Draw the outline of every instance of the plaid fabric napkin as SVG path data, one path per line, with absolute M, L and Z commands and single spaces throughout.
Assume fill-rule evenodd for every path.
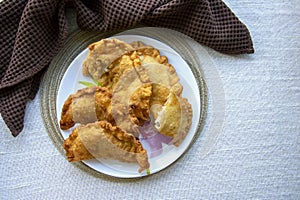
M 179 31 L 191 37 L 201 43 L 223 53 L 234 54 L 254 53 L 253 46 L 249 32 L 246 27 L 221 0 L 97 0 L 47 0 L 43 1 L 29 0 L 4 0 L 0 5 L 0 42 L 1 46 L 0 53 L 0 107 L 1 115 L 14 136 L 16 136 L 22 131 L 26 104 L 28 100 L 34 98 L 39 86 L 40 78 L 53 58 L 63 46 L 67 36 L 67 24 L 65 12 L 67 7 L 73 7 L 77 13 L 77 22 L 79 27 L 85 30 L 114 31 L 133 27 L 141 23 L 150 26 L 164 27 Z

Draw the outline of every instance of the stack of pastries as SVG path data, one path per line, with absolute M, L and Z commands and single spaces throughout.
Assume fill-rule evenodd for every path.
M 184 139 L 190 128 L 192 120 L 192 108 L 187 99 L 182 97 L 183 86 L 180 84 L 179 79 L 173 66 L 169 64 L 166 56 L 162 56 L 159 51 L 153 47 L 138 41 L 129 43 L 115 39 L 104 39 L 100 41 L 89 45 L 89 51 L 87 56 L 83 63 L 82 72 L 84 76 L 88 76 L 102 85 L 88 87 L 78 90 L 75 94 L 71 94 L 65 101 L 61 112 L 60 127 L 63 130 L 67 130 L 78 124 L 72 131 L 68 138 L 64 141 L 64 147 L 68 161 L 80 161 L 95 158 L 105 158 L 114 159 L 123 162 L 133 162 L 139 165 L 138 171 L 142 172 L 150 167 L 147 152 L 139 140 L 140 130 L 138 127 L 142 126 L 147 120 L 151 119 L 159 133 L 166 136 L 172 137 L 172 145 L 179 146 Z

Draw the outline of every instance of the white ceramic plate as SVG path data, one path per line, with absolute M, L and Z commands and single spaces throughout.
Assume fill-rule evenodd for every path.
M 176 147 L 172 145 L 163 145 L 163 152 L 157 156 L 149 159 L 150 167 L 150 172 L 151 174 L 159 172 L 172 164 L 186 151 L 197 133 L 197 128 L 200 118 L 201 109 L 200 94 L 197 82 L 189 66 L 181 56 L 169 46 L 155 39 L 143 36 L 135 35 L 118 35 L 111 38 L 116 38 L 126 42 L 141 41 L 158 49 L 161 53 L 163 55 L 167 56 L 170 64 L 173 65 L 180 79 L 180 82 L 183 86 L 183 97 L 188 98 L 189 103 L 192 105 L 193 115 L 192 125 L 186 137 L 179 147 Z M 83 61 L 87 55 L 89 49 L 85 49 L 72 62 L 65 73 L 62 79 L 59 87 L 56 101 L 57 119 L 59 122 L 61 113 L 64 102 L 70 94 L 74 93 L 79 89 L 85 87 L 77 82 L 80 81 L 85 81 L 92 82 L 91 79 L 82 75 L 81 70 Z M 111 176 L 123 178 L 133 178 L 147 176 L 147 172 L 138 173 L 139 164 L 121 162 L 108 159 L 93 159 L 91 160 L 83 161 L 86 165 L 97 171 Z M 65 140 L 73 129 L 66 131 L 60 131 Z M 145 147 L 149 154 L 150 150 Z

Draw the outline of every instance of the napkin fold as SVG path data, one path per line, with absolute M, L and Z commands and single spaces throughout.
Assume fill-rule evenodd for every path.
M 47 0 L 43 1 L 27 0 L 16 0 L 10 1 L 6 0 L 0 3 L 0 42 L 1 46 L 0 53 L 0 111 L 3 118 L 13 136 L 17 136 L 23 129 L 26 104 L 28 100 L 33 99 L 39 87 L 40 79 L 54 57 L 63 46 L 68 34 L 67 22 L 65 12 L 68 7 L 74 8 L 77 13 L 77 22 L 79 27 L 84 30 L 96 30 L 105 32 L 121 30 L 140 24 L 152 26 L 169 28 L 184 33 L 199 42 L 223 53 L 232 54 L 254 53 L 251 37 L 247 28 L 221 0 L 153 0 L 149 1 L 141 0 Z

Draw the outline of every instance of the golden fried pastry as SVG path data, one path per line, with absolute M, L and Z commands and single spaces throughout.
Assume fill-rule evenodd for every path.
M 164 105 L 167 100 L 170 93 L 170 89 L 166 87 L 156 83 L 152 83 L 152 94 L 150 100 L 150 112 L 153 118 L 155 119 L 158 117 L 158 113 L 162 110 L 162 106 Z
M 149 109 L 149 105 L 151 93 L 151 84 L 147 83 L 143 83 L 140 79 L 135 69 L 127 71 L 121 76 L 119 80 L 115 86 L 113 93 L 112 104 L 112 114 L 117 126 L 118 126 L 125 131 L 134 134 L 137 138 L 139 135 L 137 127 L 139 123 L 137 122 L 138 118 L 137 117 L 143 115 L 138 113 L 139 111 L 148 112 L 149 114 L 149 110 L 145 111 L 147 109 Z M 139 99 L 143 99 L 143 101 L 139 103 L 138 102 Z M 130 110 L 130 104 L 133 105 Z M 131 117 L 129 112 L 133 115 Z
M 133 47 L 137 49 L 126 53 L 125 53 L 113 62 L 107 67 L 107 71 L 101 75 L 100 79 L 97 81 L 101 83 L 103 87 L 107 87 L 110 91 L 113 91 L 115 86 L 126 71 L 130 71 L 130 70 L 134 69 L 138 72 L 139 78 L 140 78 L 142 82 L 148 82 L 149 78 L 147 74 L 140 74 L 143 73 L 143 67 L 141 70 L 141 59 L 142 59 L 146 56 L 156 56 L 156 57 L 152 58 L 156 60 L 157 54 L 152 53 L 158 51 L 152 48 L 153 47 L 145 46 L 142 42 L 140 45 L 140 42 L 134 42 L 136 43 L 132 43 Z
M 164 86 L 168 88 L 174 92 L 177 96 L 180 96 L 182 93 L 183 86 L 179 83 L 179 79 L 175 71 L 173 71 L 173 67 L 171 68 L 170 68 L 163 64 L 155 63 L 146 63 L 148 64 L 143 64 L 143 66 L 147 71 L 149 78 L 152 83 L 156 83 Z
M 159 50 L 158 50 L 154 48 L 147 48 L 139 50 L 141 52 L 142 56 L 140 56 L 140 61 L 142 66 L 146 69 L 147 73 L 148 76 L 151 82 L 154 83 L 159 84 L 171 89 L 177 96 L 181 95 L 183 89 L 181 84 L 179 82 L 179 77 L 178 77 L 175 69 L 172 65 L 168 63 L 168 60 L 166 56 L 161 56 Z
M 143 48 L 127 53 L 114 62 L 107 68 L 110 70 L 101 77 L 100 82 L 106 87 L 110 88 L 113 92 L 112 109 L 112 113 L 117 125 L 124 130 L 133 134 L 137 137 L 139 136 L 137 125 L 141 125 L 148 119 L 149 115 L 150 103 L 152 106 L 152 111 L 157 110 L 152 114 L 157 115 L 167 100 L 171 92 L 177 97 L 181 95 L 182 91 L 182 87 L 180 83 L 174 67 L 169 64 L 167 59 L 165 56 L 161 56 L 158 50 L 153 48 Z M 180 125 L 180 107 L 175 110 L 179 113 L 179 118 L 174 123 L 178 123 L 178 127 L 169 133 L 163 132 L 163 134 L 172 134 L 175 139 L 177 136 L 177 131 Z M 168 120 L 164 127 L 170 125 L 170 120 Z M 147 87 L 142 88 L 147 83 Z M 152 92 L 150 92 L 150 87 L 152 88 Z M 144 93 L 141 91 L 149 91 Z M 140 91 L 137 90 L 141 87 Z M 145 99 L 142 102 L 141 99 Z
M 144 43 L 140 41 L 134 41 L 129 44 L 134 48 L 132 49 L 137 50 L 147 48 L 153 48 L 153 47 Z
M 152 83 L 152 92 L 151 101 L 151 105 L 158 104 L 163 105 L 167 100 L 171 90 L 169 88 L 158 83 Z
M 149 76 L 151 82 L 155 83 L 159 83 L 164 85 L 170 88 L 178 95 L 180 95 L 182 91 L 182 87 L 179 82 L 179 79 L 173 66 L 168 63 L 168 59 L 164 56 L 161 56 L 159 51 L 153 47 L 140 45 L 137 44 L 133 47 L 139 49 L 125 53 L 113 62 L 108 66 L 106 72 L 101 75 L 100 79 L 96 79 L 102 84 L 103 87 L 107 87 L 111 92 L 119 80 L 125 72 L 134 68 L 137 72 L 141 81 L 144 82 L 149 82 Z M 145 68 L 147 69 L 147 73 L 145 73 Z
M 78 90 L 75 94 L 70 95 L 64 104 L 62 110 L 60 123 L 60 127 L 62 130 L 66 130 L 72 127 L 77 123 L 85 124 L 101 120 L 106 120 L 112 123 L 114 123 L 111 113 L 111 101 L 112 95 L 106 88 L 102 87 L 94 86 L 96 87 L 89 87 L 82 89 Z
M 92 92 L 96 89 L 87 89 L 70 96 L 66 101 L 63 108 L 60 124 L 61 128 L 65 130 L 73 126 L 77 122 L 83 124 L 102 120 L 106 120 L 117 126 L 124 131 L 138 137 L 139 132 L 137 127 L 142 125 L 150 116 L 155 119 L 156 128 L 164 135 L 173 137 L 173 143 L 177 146 L 182 142 L 188 132 L 191 125 L 192 117 L 192 109 L 186 98 L 181 97 L 183 88 L 179 81 L 179 78 L 174 67 L 168 61 L 167 56 L 162 56 L 158 50 L 139 41 L 128 44 L 122 41 L 115 39 L 105 39 L 89 45 L 89 53 L 83 64 L 83 74 L 88 75 L 102 84 L 106 91 L 104 92 Z
M 171 92 L 166 102 L 163 106 L 155 121 L 155 126 L 161 134 L 168 136 L 171 136 L 173 139 L 173 143 L 175 146 L 179 146 L 185 137 L 189 130 L 191 125 L 192 119 L 192 115 L 191 106 L 185 98 L 178 97 L 173 93 Z
M 105 120 L 113 124 L 118 123 L 119 126 L 128 132 L 132 133 L 136 136 L 138 136 L 137 125 L 141 125 L 145 121 L 146 121 L 149 115 L 149 104 L 152 91 L 152 85 L 142 83 L 136 76 L 132 76 L 135 81 L 129 82 L 132 84 L 124 80 L 125 84 L 121 81 L 114 95 L 114 100 L 112 100 L 112 95 L 107 88 L 98 86 L 84 88 L 79 90 L 74 94 L 70 95 L 63 105 L 60 123 L 60 127 L 63 131 L 73 127 L 76 123 L 85 124 L 101 120 Z M 134 69 L 131 74 L 137 75 Z M 125 80 L 128 80 L 128 75 Z M 131 101 L 127 100 L 131 98 Z
M 151 114 L 153 118 L 155 126 L 160 133 L 164 135 L 169 136 L 173 138 L 173 145 L 179 146 L 185 137 L 189 130 L 191 125 L 192 119 L 192 110 L 191 106 L 186 99 L 178 96 L 170 89 L 158 84 L 152 84 L 152 95 L 150 101 L 150 106 Z
M 135 91 L 134 92 L 131 96 L 129 102 L 129 111 L 130 117 L 132 122 L 140 126 L 149 118 L 150 102 L 152 91 L 152 84 L 150 83 L 146 84 L 144 84 Z
M 140 66 L 140 60 L 138 55 L 136 51 L 131 51 L 131 52 L 124 54 L 116 60 L 109 65 L 106 72 L 102 74 L 102 75 L 98 81 L 99 82 L 100 82 L 102 86 L 107 88 L 111 91 L 112 91 L 119 80 L 126 71 L 134 69 L 134 66 Z
M 74 120 L 73 119 L 72 101 L 73 95 L 69 95 L 69 96 L 66 101 L 65 101 L 62 109 L 60 123 L 60 127 L 62 130 L 66 130 L 74 126 L 75 124 Z
M 163 106 L 162 105 L 162 109 L 158 115 L 158 116 L 155 121 L 155 126 L 161 134 L 175 138 L 177 133 L 180 126 L 181 117 L 181 108 L 179 100 L 173 92 L 170 92 L 167 100 Z
M 138 170 L 140 174 L 144 170 L 149 168 L 148 156 L 146 150 L 142 146 L 140 142 L 133 136 L 125 132 L 119 128 L 105 121 L 98 121 L 100 122 L 90 123 L 86 125 L 82 125 L 74 129 L 70 136 L 65 140 L 64 144 L 64 148 L 69 162 L 78 161 L 94 158 L 105 158 L 117 160 L 123 162 L 129 162 L 138 163 L 140 167 Z
M 173 140 L 173 144 L 176 146 L 179 146 L 185 138 L 190 129 L 192 122 L 193 113 L 191 104 L 190 104 L 186 98 L 179 98 L 181 109 L 181 116 L 180 126 L 178 130 L 177 135 Z
M 89 51 L 87 56 L 83 63 L 82 73 L 86 76 L 90 76 L 94 79 L 96 80 L 100 79 L 101 75 L 105 72 L 107 67 L 115 60 L 120 57 L 120 56 L 126 52 L 134 50 L 132 46 L 131 45 L 117 39 L 104 39 L 89 45 Z

